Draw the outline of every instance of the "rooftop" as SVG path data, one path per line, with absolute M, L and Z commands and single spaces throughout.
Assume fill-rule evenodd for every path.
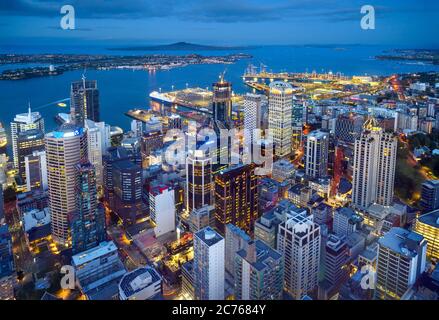
M 159 281 L 161 281 L 161 277 L 155 269 L 149 266 L 145 266 L 147 267 L 142 267 L 135 270 L 131 272 L 125 274 L 122 278 L 119 284 L 119 288 L 123 291 L 126 297 L 129 297 L 149 286 Z
M 108 241 L 110 242 L 102 242 L 96 247 L 80 253 L 76 255 L 72 256 L 72 261 L 75 266 L 78 266 L 89 262 L 107 254 L 117 252 L 117 248 L 113 241 Z
M 418 248 L 426 243 L 423 236 L 417 233 L 401 228 L 397 227 L 389 230 L 383 237 L 378 240 L 379 245 L 388 248 L 393 251 L 402 255 L 411 257 L 415 257 L 417 254 Z
M 215 231 L 210 227 L 207 227 L 195 233 L 195 238 L 197 238 L 209 246 L 212 246 L 224 239 L 220 234 Z
M 418 218 L 418 221 L 422 223 L 427 224 L 433 227 L 438 228 L 439 228 L 439 210 L 436 210 L 429 213 L 423 215 Z
M 270 247 L 262 241 L 256 240 L 253 247 L 256 251 L 256 261 L 249 261 L 256 270 L 261 271 L 267 268 L 271 268 L 270 263 L 273 261 L 279 261 L 283 256 L 277 251 Z M 248 250 L 243 249 L 239 250 L 237 254 L 248 261 L 249 250 L 252 250 L 252 245 L 246 249 Z

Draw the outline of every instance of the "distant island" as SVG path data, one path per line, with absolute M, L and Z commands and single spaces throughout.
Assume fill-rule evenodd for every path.
M 171 44 L 164 45 L 142 46 L 131 47 L 111 48 L 107 49 L 113 51 L 117 50 L 132 51 L 167 51 L 165 50 L 172 51 L 207 51 L 230 50 L 245 50 L 255 48 L 254 46 L 219 46 L 203 45 L 184 42 L 179 42 Z
M 405 61 L 408 63 L 431 64 L 435 65 L 439 65 L 439 50 L 431 49 L 396 49 L 381 55 L 374 57 L 379 60 L 388 60 Z

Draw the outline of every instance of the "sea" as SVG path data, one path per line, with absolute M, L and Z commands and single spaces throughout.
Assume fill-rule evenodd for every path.
M 0 53 L 56 53 L 125 55 L 162 54 L 179 55 L 196 53 L 202 55 L 223 55 L 240 52 L 251 54 L 252 59 L 245 59 L 232 64 L 192 65 L 167 71 L 148 72 L 148 70 L 112 70 L 106 71 L 86 70 L 86 78 L 97 80 L 100 93 L 100 108 L 101 120 L 113 126 L 118 126 L 125 130 L 129 129 L 131 120 L 123 113 L 134 108 L 147 108 L 149 104 L 149 93 L 155 90 L 167 91 L 189 87 L 210 88 L 224 70 L 225 78 L 232 83 L 235 93 L 244 93 L 250 89 L 243 83 L 242 76 L 249 63 L 258 66 L 265 65 L 266 71 L 281 72 L 340 72 L 346 75 L 385 75 L 423 71 L 432 71 L 439 72 L 439 66 L 401 61 L 385 61 L 374 59 L 377 55 L 388 53 L 395 49 L 405 49 L 400 47 L 354 45 L 346 46 L 305 46 L 293 45 L 291 46 L 262 46 L 248 49 L 212 51 L 140 51 L 110 50 L 106 47 L 62 47 L 32 46 L 2 47 Z M 69 113 L 69 99 L 70 83 L 81 79 L 84 70 L 76 70 L 56 76 L 14 81 L 0 81 L 0 122 L 9 130 L 9 125 L 16 113 L 27 112 L 29 102 L 33 111 L 39 111 L 45 119 L 47 131 L 55 129 L 57 125 L 54 119 L 57 113 Z M 25 65 L 0 65 L 0 73 L 4 70 L 23 67 Z M 62 108 L 57 104 L 62 100 L 68 105 Z M 40 64 L 30 64 L 29 66 L 45 66 Z

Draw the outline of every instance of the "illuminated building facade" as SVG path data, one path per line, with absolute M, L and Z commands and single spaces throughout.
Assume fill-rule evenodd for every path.
M 215 176 L 215 197 L 216 219 L 216 227 L 223 235 L 225 232 L 225 225 L 230 223 L 240 228 L 250 235 L 253 235 L 255 221 L 258 217 L 258 201 L 257 178 L 254 171 L 255 165 L 238 165 L 224 170 Z
M 98 204 L 97 195 L 96 175 L 94 166 L 88 162 L 82 162 L 76 166 L 77 173 L 76 178 L 77 211 L 71 216 L 72 253 L 75 254 L 92 248 L 96 246 L 101 242 L 106 240 L 105 219 L 105 212 L 104 207 L 100 204 Z
M 415 283 L 420 275 L 425 271 L 426 261 L 427 242 L 424 237 L 414 232 L 399 228 L 393 228 L 378 240 L 377 279 L 375 293 L 375 298 L 383 300 L 400 300 Z
M 23 131 L 18 134 L 17 143 L 18 167 L 18 173 L 24 183 L 27 183 L 26 167 L 30 168 L 33 167 L 40 168 L 40 159 L 37 157 L 30 157 L 36 152 L 44 152 L 45 149 L 44 134 L 41 130 L 35 129 L 30 129 L 32 130 Z M 34 183 L 30 185 L 35 185 Z M 27 190 L 30 191 L 30 189 Z
M 194 249 L 193 270 L 194 292 L 196 300 L 224 300 L 225 265 L 224 263 L 225 249 L 224 238 L 210 227 L 208 227 L 194 234 Z
M 87 139 L 86 134 L 83 129 L 72 124 L 64 124 L 54 131 L 45 135 L 45 140 L 47 167 L 47 172 L 49 192 L 49 200 L 51 212 L 51 217 L 52 237 L 58 243 L 66 246 L 70 246 L 70 225 L 68 219 L 77 211 L 77 201 L 76 186 L 77 172 L 76 165 L 82 161 L 86 161 L 88 157 L 87 152 Z
M 375 203 L 385 206 L 391 206 L 393 202 L 395 171 L 397 147 L 397 138 L 393 133 L 383 132 L 374 118 L 371 118 L 365 122 L 363 131 L 359 138 L 355 141 L 353 181 L 352 199 L 353 203 L 357 208 L 364 209 Z
M 306 216 L 306 212 L 288 216 L 287 220 L 279 225 L 277 245 L 277 249 L 284 257 L 285 264 L 284 268 L 284 288 L 294 299 L 299 300 L 313 291 L 317 288 L 319 275 L 321 242 L 320 226 L 314 223 L 312 216 Z
M 194 151 L 189 151 L 188 157 L 186 159 L 186 209 L 188 213 L 195 209 L 199 209 L 206 205 L 212 205 L 212 191 L 213 187 L 212 176 L 212 159 L 204 152 L 200 150 L 196 150 Z
M 232 87 L 231 83 L 224 80 L 224 75 L 222 74 L 219 81 L 213 84 L 213 98 L 212 102 L 213 114 L 213 120 L 217 123 L 223 123 L 227 128 L 231 128 L 232 124 Z
M 70 100 L 71 110 L 70 110 L 72 122 L 80 126 L 84 126 L 84 123 L 87 118 L 95 122 L 99 122 L 100 120 L 99 92 L 96 80 L 86 80 L 84 76 L 83 76 L 82 80 L 71 83 Z
M 307 176 L 314 178 L 319 178 L 323 177 L 327 175 L 328 163 L 329 136 L 329 134 L 325 132 L 317 130 L 310 133 L 306 138 L 305 163 L 305 171 Z
M 245 138 L 245 144 L 248 149 L 246 154 L 251 154 L 253 148 L 252 148 L 255 137 L 254 136 L 254 130 L 260 128 L 262 113 L 261 109 L 262 97 L 261 95 L 247 93 L 244 97 L 244 123 L 245 135 L 244 140 Z
M 14 119 L 10 124 L 11 130 L 12 149 L 13 153 L 14 167 L 18 168 L 19 163 L 18 152 L 18 136 L 20 132 L 22 132 L 33 129 L 36 129 L 44 132 L 45 127 L 44 124 L 44 120 L 39 112 L 32 112 L 30 106 L 28 112 L 29 113 L 17 114 Z
M 435 210 L 435 211 L 419 216 L 416 221 L 414 227 L 414 231 L 423 236 L 427 242 L 427 257 L 431 259 L 435 259 L 439 260 L 439 210 Z
M 269 99 L 269 111 L 268 128 L 271 132 L 273 138 L 274 150 L 274 155 L 277 157 L 287 157 L 291 154 L 292 148 L 291 144 L 292 136 L 292 86 L 285 82 L 274 81 L 270 84 Z

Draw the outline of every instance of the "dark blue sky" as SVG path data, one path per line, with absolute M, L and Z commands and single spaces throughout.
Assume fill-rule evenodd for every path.
M 0 45 L 34 44 L 85 44 L 89 43 L 140 44 L 165 43 L 184 41 L 207 44 L 230 45 L 265 44 L 377 44 L 420 47 L 439 47 L 439 1 L 435 0 L 249 0 L 67 0 L 0 0 Z M 72 4 L 76 10 L 76 30 L 62 30 L 59 25 L 61 17 L 60 9 L 63 4 Z M 361 6 L 368 4 L 376 7 L 376 30 L 365 31 L 360 28 Z

